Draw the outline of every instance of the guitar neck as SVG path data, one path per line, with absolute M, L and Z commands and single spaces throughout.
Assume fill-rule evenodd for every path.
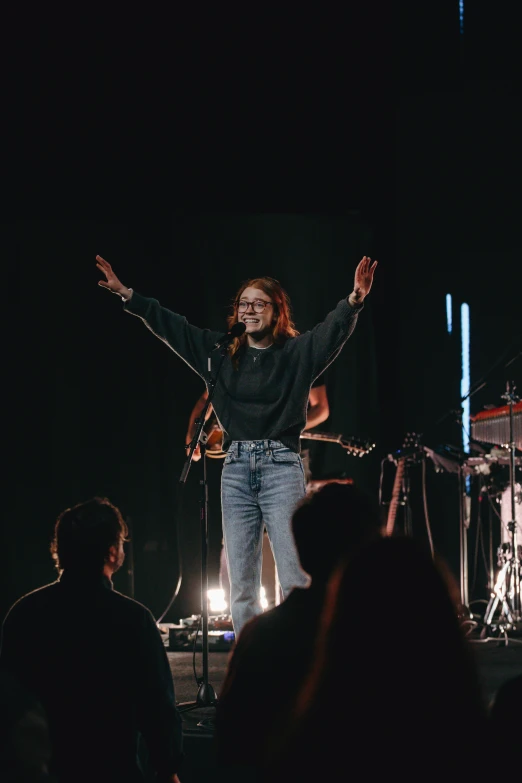
M 399 503 L 401 486 L 403 478 L 405 462 L 404 459 L 400 459 L 397 466 L 388 513 L 386 528 L 386 535 L 392 535 L 395 523 L 396 515 Z
M 342 435 L 332 434 L 333 433 L 311 432 L 303 432 L 300 437 L 303 439 L 307 439 L 338 443 L 342 445 Z
M 338 444 L 349 453 L 361 456 L 368 453 L 373 447 L 375 445 L 368 442 L 363 442 L 355 438 L 351 438 L 347 439 L 340 434 L 336 434 L 323 432 L 304 432 L 300 435 L 301 439 L 306 439 L 329 442 Z

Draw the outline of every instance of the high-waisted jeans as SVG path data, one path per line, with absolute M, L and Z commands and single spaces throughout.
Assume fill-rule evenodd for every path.
M 247 620 L 262 612 L 260 600 L 263 533 L 266 526 L 284 599 L 293 588 L 308 586 L 310 579 L 301 567 L 291 528 L 291 518 L 294 510 L 307 491 L 301 457 L 278 441 L 266 440 L 262 441 L 234 441 L 227 452 L 222 471 L 221 490 L 224 542 L 229 572 L 231 613 L 236 639 Z

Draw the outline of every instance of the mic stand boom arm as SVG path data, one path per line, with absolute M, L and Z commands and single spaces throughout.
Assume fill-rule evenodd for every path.
M 205 404 L 199 416 L 195 421 L 196 428 L 191 442 L 189 445 L 186 460 L 181 473 L 179 481 L 181 484 L 185 484 L 193 459 L 193 454 L 199 442 L 204 448 L 207 437 L 203 430 L 206 419 L 207 412 L 212 402 L 218 377 L 225 357 L 228 350 L 228 344 L 220 349 L 221 357 L 214 379 L 211 374 L 211 356 L 208 357 L 208 381 L 207 379 L 208 395 Z

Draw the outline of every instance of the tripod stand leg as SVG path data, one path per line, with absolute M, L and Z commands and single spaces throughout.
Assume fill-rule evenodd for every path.
M 504 604 L 504 601 L 501 589 L 505 582 L 505 577 L 508 566 L 508 563 L 505 563 L 500 572 L 492 592 L 484 617 L 484 622 L 486 626 L 491 625 L 491 621 L 500 600 Z
M 512 555 L 510 574 L 509 593 L 514 617 L 516 621 L 522 621 L 522 605 L 521 582 L 522 562 L 518 555 L 518 551 L 520 547 L 517 543 L 517 553 Z
M 484 616 L 484 624 L 490 627 L 496 608 L 500 602 L 502 607 L 501 615 L 505 618 L 508 623 L 513 624 L 514 620 L 513 615 L 506 597 L 508 594 L 508 576 L 512 564 L 508 560 L 503 566 L 500 572 Z
M 511 605 L 510 620 L 513 623 L 522 620 L 521 605 L 521 569 L 520 562 L 518 558 L 513 557 L 510 563 L 509 576 L 509 581 L 507 585 L 506 593 L 509 597 Z

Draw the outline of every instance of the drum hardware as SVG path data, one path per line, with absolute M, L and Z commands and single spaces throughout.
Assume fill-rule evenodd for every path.
M 484 624 L 487 628 L 492 626 L 495 614 L 500 606 L 500 615 L 497 622 L 498 627 L 516 630 L 517 626 L 522 620 L 521 584 L 522 576 L 522 548 L 518 543 L 519 532 L 516 516 L 516 502 L 517 494 L 515 482 L 515 467 L 516 463 L 515 450 L 514 417 L 514 406 L 520 399 L 515 393 L 515 384 L 509 380 L 506 385 L 506 392 L 502 397 L 509 407 L 509 491 L 510 497 L 509 520 L 506 526 L 508 533 L 509 540 L 502 543 L 498 554 L 500 570 L 492 592 L 484 617 Z

